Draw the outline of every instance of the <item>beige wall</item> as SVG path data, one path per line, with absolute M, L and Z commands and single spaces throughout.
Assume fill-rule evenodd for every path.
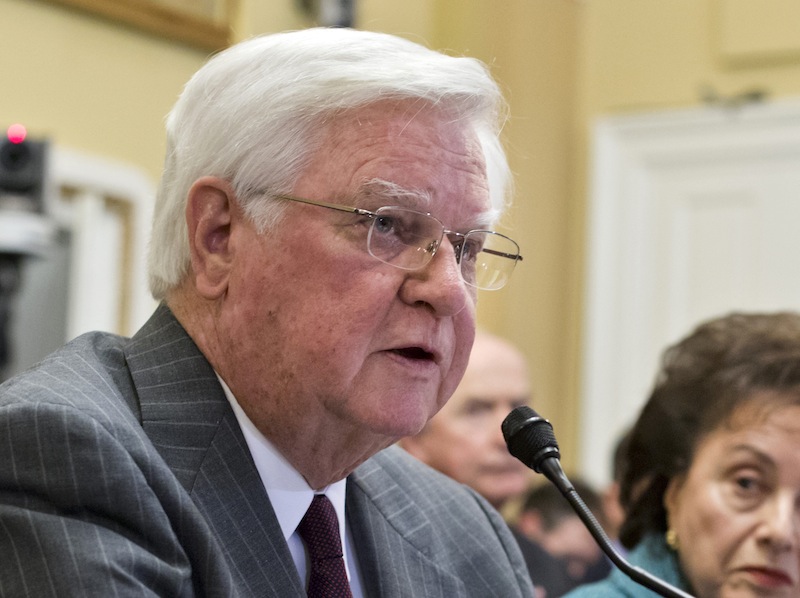
M 770 99 L 800 95 L 800 38 L 796 34 L 796 24 L 800 22 L 800 4 L 793 0 L 668 0 L 578 0 L 578 46 L 575 108 L 572 118 L 571 142 L 575 148 L 569 167 L 571 183 L 569 194 L 563 199 L 568 206 L 569 238 L 565 264 L 569 270 L 568 304 L 554 316 L 564 323 L 568 336 L 563 369 L 566 401 L 576 406 L 579 395 L 580 342 L 583 310 L 587 178 L 591 125 L 599 116 L 674 109 L 702 105 L 705 88 L 710 88 L 720 95 L 728 98 L 750 90 L 763 90 Z M 566 425 L 569 452 L 573 455 L 578 442 L 577 423 L 574 419 Z M 578 412 L 571 408 L 570 417 Z
M 0 128 L 12 122 L 26 123 L 32 135 L 49 137 L 58 144 L 138 165 L 154 177 L 158 176 L 163 158 L 163 119 L 178 94 L 183 83 L 202 62 L 205 53 L 177 44 L 170 43 L 66 9 L 30 0 L 0 0 L 0 11 L 4 32 L 0 39 L 0 74 L 5 84 L 0 95 Z
M 572 217 L 568 200 L 572 178 L 573 144 L 572 134 L 575 99 L 580 3 L 564 0 L 507 0 L 501 3 L 489 0 L 439 2 L 437 37 L 440 46 L 476 56 L 488 62 L 507 94 L 511 114 L 506 130 L 507 147 L 517 187 L 514 205 L 504 227 L 521 244 L 524 261 L 518 266 L 510 285 L 498 293 L 483 293 L 479 301 L 479 324 L 515 341 L 530 359 L 535 391 L 534 407 L 553 422 L 568 464 L 578 414 L 570 386 L 576 372 L 567 352 L 575 326 L 568 320 L 570 272 L 577 260 L 569 243 Z
M 554 423 L 567 467 L 573 466 L 579 440 L 577 434 L 582 310 L 587 152 L 591 121 L 600 115 L 698 105 L 701 87 L 710 86 L 723 95 L 758 87 L 777 97 L 800 94 L 800 46 L 785 23 L 798 22 L 797 0 L 555 0 L 404 0 L 357 0 L 359 27 L 401 34 L 440 49 L 473 55 L 486 61 L 507 92 L 511 110 L 505 138 L 517 182 L 516 203 L 504 226 L 521 244 L 525 258 L 508 289 L 480 297 L 479 324 L 516 341 L 531 359 L 538 409 Z M 34 135 L 51 137 L 55 143 L 135 164 L 156 180 L 163 160 L 163 119 L 184 83 L 206 58 L 206 52 L 35 0 L 0 0 L 3 34 L 0 38 L 0 74 L 4 83 L 0 99 L 0 126 L 18 121 L 26 123 Z M 293 0 L 242 0 L 236 22 L 236 37 L 311 25 Z
M 664 110 L 700 105 L 708 89 L 723 97 L 761 89 L 771 98 L 800 95 L 800 41 L 791 25 L 800 22 L 800 5 L 794 0 L 669 0 L 509 0 L 505 2 L 442 0 L 437 41 L 443 46 L 475 55 L 493 64 L 493 71 L 507 89 L 512 114 L 507 129 L 508 149 L 517 180 L 516 204 L 509 222 L 512 235 L 520 240 L 525 257 L 511 285 L 498 294 L 483 296 L 478 312 L 481 324 L 517 341 L 531 360 L 536 390 L 535 407 L 553 422 L 567 469 L 575 469 L 579 442 L 579 407 L 582 347 L 587 180 L 591 127 L 596 118 L 612 114 Z

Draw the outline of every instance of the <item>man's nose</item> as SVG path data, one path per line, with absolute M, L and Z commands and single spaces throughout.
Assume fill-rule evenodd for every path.
M 466 284 L 461 274 L 461 268 L 456 259 L 456 253 L 450 240 L 445 236 L 432 259 L 426 266 L 418 270 L 409 272 L 406 280 L 401 291 L 401 295 L 406 302 L 412 303 L 423 302 L 429 304 L 438 315 L 445 316 L 455 315 L 470 303 L 474 304 L 476 297 L 476 289 Z

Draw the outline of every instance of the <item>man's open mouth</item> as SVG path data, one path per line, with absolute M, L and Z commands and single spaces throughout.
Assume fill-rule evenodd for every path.
M 434 359 L 434 355 L 431 353 L 420 347 L 407 347 L 405 348 L 394 349 L 392 352 L 409 359 L 430 361 Z

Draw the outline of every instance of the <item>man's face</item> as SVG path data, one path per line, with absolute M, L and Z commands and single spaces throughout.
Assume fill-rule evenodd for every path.
M 551 529 L 542 531 L 535 539 L 546 550 L 551 554 L 565 561 L 569 575 L 575 579 L 580 579 L 584 577 L 589 569 L 598 563 L 603 556 L 600 548 L 578 516 L 569 515 L 561 520 Z
M 450 400 L 418 436 L 403 440 L 404 447 L 427 464 L 474 489 L 496 507 L 501 506 L 506 500 L 523 492 L 529 479 L 529 473 L 523 464 L 509 454 L 501 432 L 502 421 L 515 407 L 529 403 L 530 395 L 527 367 L 523 356 L 514 348 L 496 338 L 478 335 L 464 378 Z
M 367 253 L 368 218 L 299 203 L 288 203 L 284 218 L 275 230 L 259 235 L 249 226 L 230 238 L 240 252 L 228 285 L 226 312 L 220 317 L 221 333 L 231 340 L 228 371 L 222 374 L 247 413 L 262 432 L 278 443 L 297 442 L 300 431 L 310 444 L 329 434 L 349 439 L 354 447 L 364 446 L 365 435 L 375 442 L 364 457 L 403 436 L 416 433 L 449 397 L 463 374 L 474 336 L 476 290 L 463 284 L 450 242 L 445 240 L 430 264 L 418 271 L 402 270 L 379 261 Z M 291 192 L 295 196 L 375 210 L 386 205 L 409 207 L 435 215 L 449 229 L 462 232 L 486 226 L 490 206 L 483 154 L 473 133 L 447 115 L 409 104 L 385 102 L 340 116 L 323 131 L 322 145 Z M 425 202 L 388 190 L 393 186 L 422 192 L 431 199 Z M 386 183 L 379 192 L 364 183 L 378 179 Z

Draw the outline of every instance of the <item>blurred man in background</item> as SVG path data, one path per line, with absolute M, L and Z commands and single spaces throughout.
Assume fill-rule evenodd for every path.
M 525 357 L 517 347 L 502 338 L 478 330 L 463 379 L 449 401 L 427 424 L 418 435 L 400 440 L 400 445 L 417 458 L 452 478 L 474 489 L 499 510 L 523 495 L 532 478 L 531 472 L 508 452 L 501 430 L 501 423 L 513 408 L 531 403 L 530 375 Z M 552 557 L 541 547 L 514 532 L 534 580 L 539 598 L 560 596 L 571 587 L 564 563 Z
M 610 572 L 610 563 L 579 517 L 557 487 L 548 483 L 542 483 L 529 491 L 525 497 L 516 524 L 516 530 L 566 564 L 570 588 L 602 579 Z M 591 485 L 576 476 L 571 476 L 571 481 L 575 489 L 602 526 L 606 528 L 602 497 Z
M 603 517 L 605 530 L 615 549 L 626 557 L 627 551 L 619 540 L 619 532 L 625 517 L 625 511 L 620 500 L 620 485 L 625 471 L 627 448 L 630 436 L 629 431 L 625 431 L 618 439 L 615 445 L 612 457 L 612 480 L 601 492 Z
M 531 478 L 530 471 L 519 461 L 510 455 L 501 432 L 501 423 L 512 409 L 530 403 L 531 393 L 527 365 L 524 357 L 518 349 L 505 340 L 485 332 L 478 331 L 464 377 L 448 403 L 428 423 L 418 435 L 401 440 L 400 445 L 414 456 L 452 478 L 473 488 L 500 510 L 509 499 L 521 496 Z

